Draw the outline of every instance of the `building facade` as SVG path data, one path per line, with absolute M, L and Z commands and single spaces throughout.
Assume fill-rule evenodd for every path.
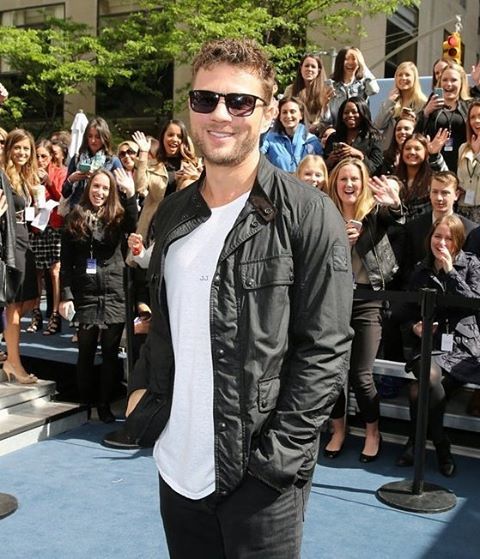
M 430 75 L 433 61 L 441 56 L 443 40 L 447 34 L 455 30 L 455 16 L 460 14 L 462 22 L 463 60 L 467 73 L 480 57 L 480 0 L 422 0 L 417 8 L 401 8 L 391 16 L 377 16 L 362 22 L 366 32 L 365 36 L 352 36 L 349 42 L 362 50 L 368 65 L 377 77 L 391 77 L 398 63 L 404 60 L 415 61 L 421 75 Z M 87 24 L 94 33 L 111 19 L 124 16 L 137 8 L 135 1 L 126 0 L 0 0 L 0 24 L 30 27 L 43 25 L 45 17 L 67 18 Z M 141 112 L 145 101 L 135 96 L 129 102 L 125 92 L 106 90 L 98 83 L 80 89 L 76 94 L 62 98 L 64 123 L 68 126 L 79 108 L 89 115 L 99 114 L 108 118 L 131 119 L 133 125 L 139 124 L 151 129 L 148 122 L 142 122 Z M 171 74 L 164 76 L 161 83 L 165 90 L 165 98 L 174 97 L 177 90 L 188 81 L 189 73 L 185 67 L 175 67 L 172 63 Z M 333 63 L 332 53 L 344 45 L 325 39 L 319 31 L 312 31 L 310 39 L 322 47 L 325 52 L 324 61 L 327 68 Z M 419 39 L 390 58 L 385 57 L 415 37 Z M 5 75 L 12 71 L 3 63 L 0 70 Z

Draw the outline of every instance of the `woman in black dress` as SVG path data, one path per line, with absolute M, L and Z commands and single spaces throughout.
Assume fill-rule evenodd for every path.
M 6 306 L 6 322 L 4 334 L 7 348 L 8 357 L 3 366 L 4 371 L 9 379 L 14 379 L 21 384 L 29 384 L 37 382 L 37 377 L 26 372 L 21 362 L 19 349 L 20 327 L 20 319 L 24 314 L 32 309 L 38 293 L 37 287 L 34 256 L 29 245 L 29 238 L 27 223 L 32 220 L 34 213 L 34 193 L 40 182 L 38 173 L 34 139 L 30 133 L 22 129 L 14 129 L 7 136 L 5 147 L 5 172 L 11 185 L 16 217 L 16 266 L 20 273 L 20 279 L 14 301 Z
M 79 204 L 68 214 L 62 234 L 61 259 L 61 293 L 60 313 L 67 318 L 75 311 L 75 322 L 78 327 L 78 348 L 77 379 L 81 401 L 89 406 L 96 406 L 100 420 L 110 422 L 115 420 L 109 405 L 113 390 L 117 365 L 118 350 L 125 320 L 125 293 L 123 281 L 124 260 L 123 251 L 127 234 L 135 230 L 137 218 L 137 207 L 133 180 L 123 169 L 115 170 L 115 177 L 106 169 L 99 169 L 93 173 L 88 182 Z M 102 362 L 99 380 L 95 376 L 94 361 L 99 335 L 102 353 Z M 119 193 L 116 182 L 123 192 Z

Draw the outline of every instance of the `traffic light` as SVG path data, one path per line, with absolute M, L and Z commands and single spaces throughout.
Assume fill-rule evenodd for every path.
M 443 59 L 448 60 L 452 60 L 461 65 L 461 38 L 459 32 L 451 33 L 443 43 Z

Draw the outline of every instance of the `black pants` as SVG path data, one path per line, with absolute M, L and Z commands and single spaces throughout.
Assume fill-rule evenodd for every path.
M 455 379 L 449 374 L 444 372 L 438 365 L 432 362 L 430 376 L 428 422 L 428 432 L 431 439 L 434 444 L 440 443 L 446 440 L 443 422 L 446 404 L 451 397 L 463 384 Z M 411 439 L 415 438 L 416 425 L 418 405 L 418 383 L 413 383 L 410 390 Z M 420 375 L 420 361 L 419 359 L 413 364 L 412 371 L 418 380 Z
M 255 478 L 247 475 L 242 484 L 229 496 L 222 500 L 215 500 L 214 495 L 198 500 L 192 500 L 179 495 L 160 478 L 160 508 L 169 551 L 170 559 L 298 559 L 300 555 L 304 513 L 312 482 L 304 482 L 293 486 L 281 494 Z
M 79 352 L 77 366 L 77 379 L 80 401 L 89 405 L 106 404 L 110 403 L 115 382 L 115 378 L 118 366 L 118 350 L 124 326 L 124 323 L 108 324 L 106 329 L 100 329 L 96 326 L 88 326 L 81 324 L 78 333 L 78 346 Z M 100 370 L 100 379 L 96 378 L 94 367 L 94 361 L 100 330 L 101 336 L 100 341 L 101 345 L 102 363 Z
M 353 388 L 360 411 L 365 422 L 372 423 L 379 419 L 379 398 L 373 377 L 373 366 L 378 350 L 382 334 L 381 317 L 382 301 L 365 301 L 356 299 L 353 303 L 351 325 L 354 330 L 354 337 L 352 343 L 349 374 L 349 382 Z M 331 414 L 331 419 L 340 419 L 345 415 L 346 407 L 346 393 L 342 390 Z

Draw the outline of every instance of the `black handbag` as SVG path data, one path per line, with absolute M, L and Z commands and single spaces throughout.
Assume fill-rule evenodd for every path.
M 4 307 L 8 304 L 14 301 L 17 289 L 20 282 L 21 272 L 6 265 L 4 255 L 3 245 L 0 237 L 0 307 Z
M 126 419 L 125 428 L 129 438 L 141 447 L 152 447 L 155 443 L 167 423 L 170 412 L 170 407 L 169 403 L 165 397 L 154 393 L 147 389 L 136 406 Z

